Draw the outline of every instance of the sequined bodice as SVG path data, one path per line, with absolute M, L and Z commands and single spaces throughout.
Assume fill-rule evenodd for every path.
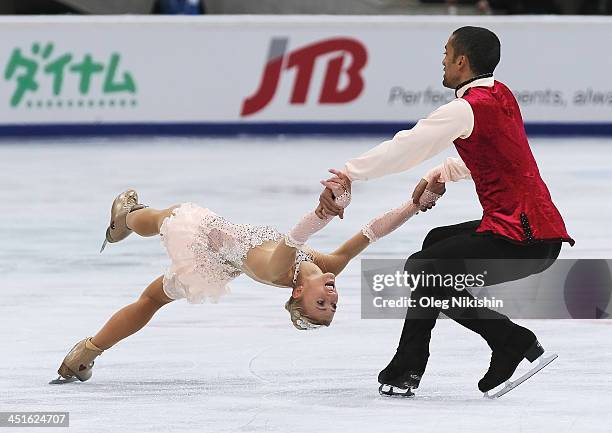
M 197 260 L 203 271 L 210 273 L 212 272 L 216 275 L 209 275 L 213 279 L 219 281 L 230 280 L 241 274 L 243 270 L 243 263 L 250 249 L 270 240 L 279 240 L 283 236 L 275 229 L 268 226 L 260 226 L 248 224 L 233 224 L 222 217 L 211 212 L 204 216 L 197 234 L 191 247 L 198 260 Z
M 174 299 L 185 297 L 191 302 L 202 302 L 206 299 L 216 302 L 218 298 L 229 291 L 228 283 L 242 273 L 261 283 L 283 287 L 291 287 L 291 278 L 296 279 L 301 263 L 306 260 L 312 260 L 312 256 L 302 251 L 297 251 L 293 275 L 288 271 L 284 279 L 277 281 L 266 281 L 260 276 L 266 274 L 267 259 L 274 251 L 279 242 L 284 242 L 284 236 L 273 227 L 247 224 L 235 224 L 209 210 L 190 203 L 184 203 L 172 211 L 172 215 L 164 220 L 160 229 L 160 236 L 173 263 L 164 278 L 164 290 Z
M 233 224 L 210 210 L 191 203 L 184 203 L 174 209 L 169 217 L 164 220 L 160 228 L 160 237 L 171 261 L 163 279 L 163 290 L 170 299 L 186 298 L 189 303 L 216 302 L 231 290 L 228 283 L 242 273 L 265 284 L 281 287 L 291 287 L 291 277 L 297 278 L 300 265 L 304 260 L 312 260 L 312 256 L 302 251 L 297 253 L 293 273 L 288 269 L 284 277 L 276 281 L 268 281 L 263 277 L 268 269 L 268 259 L 280 242 L 285 242 L 283 235 L 272 227 L 247 224 Z
M 314 260 L 312 255 L 302 250 L 298 250 L 296 254 L 295 265 L 293 277 L 292 282 L 294 286 L 296 285 L 301 265 L 303 261 L 313 262 Z

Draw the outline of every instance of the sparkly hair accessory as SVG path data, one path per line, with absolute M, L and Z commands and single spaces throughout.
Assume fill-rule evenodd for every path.
M 322 325 L 318 324 L 314 324 L 302 318 L 300 318 L 296 320 L 295 324 L 302 330 L 312 330 L 320 328 Z

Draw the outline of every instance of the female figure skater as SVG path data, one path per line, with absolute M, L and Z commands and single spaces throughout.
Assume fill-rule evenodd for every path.
M 184 298 L 190 303 L 215 302 L 228 291 L 227 283 L 243 273 L 255 280 L 272 286 L 292 288 L 291 296 L 285 305 L 294 326 L 301 331 L 330 325 L 335 314 L 338 297 L 334 277 L 342 271 L 348 262 L 373 242 L 399 227 L 420 209 L 431 208 L 440 195 L 430 191 L 423 195 L 418 206 L 411 201 L 372 220 L 359 232 L 330 254 L 321 253 L 305 246 L 306 240 L 330 222 L 334 217 L 322 214 L 323 220 L 313 211 L 305 215 L 289 233 L 283 235 L 271 227 L 232 223 L 208 209 L 187 203 L 160 210 L 150 208 L 138 203 L 138 194 L 132 189 L 119 195 L 114 201 L 111 210 L 111 220 L 101 252 L 108 242 L 114 243 L 124 239 L 133 231 L 142 236 L 160 235 L 171 261 L 168 271 L 150 284 L 137 301 L 116 312 L 98 333 L 77 343 L 67 355 L 58 370 L 60 377 L 50 383 L 62 383 L 76 380 L 85 381 L 91 377 L 95 358 L 118 342 L 141 329 L 161 307 L 177 299 Z M 340 171 L 329 170 L 337 176 L 321 182 L 333 191 L 335 204 L 344 209 L 350 202 L 351 180 Z

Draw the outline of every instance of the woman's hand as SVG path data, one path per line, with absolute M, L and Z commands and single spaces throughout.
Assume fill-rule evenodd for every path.
M 420 210 L 424 212 L 436 205 L 435 202 L 430 203 L 426 205 L 422 205 L 420 201 L 421 196 L 425 190 L 430 191 L 439 195 L 443 195 L 446 191 L 444 182 L 440 182 L 440 178 L 441 174 L 439 173 L 434 175 L 427 178 L 429 179 L 421 179 L 415 188 L 412 195 L 413 203 L 421 206 Z
M 351 179 L 342 171 L 334 169 L 330 169 L 329 172 L 336 175 L 320 183 L 326 187 L 321 194 L 319 200 L 319 205 L 315 211 L 316 215 L 320 218 L 323 219 L 329 216 L 333 216 L 337 215 L 342 219 L 343 217 L 344 209 L 336 204 L 335 198 L 341 195 L 345 192 L 351 193 Z

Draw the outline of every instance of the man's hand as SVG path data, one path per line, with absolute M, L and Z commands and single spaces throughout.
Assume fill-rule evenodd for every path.
M 440 174 L 438 174 L 432 178 L 430 183 L 425 179 L 421 179 L 415 188 L 412 195 L 413 203 L 421 206 L 420 210 L 424 212 L 436 205 L 435 202 L 430 204 L 424 205 L 420 204 L 420 200 L 421 196 L 425 190 L 428 190 L 439 195 L 443 195 L 446 191 L 444 182 L 439 182 Z
M 329 216 L 338 216 L 343 220 L 344 209 L 343 209 L 335 204 L 335 197 L 341 194 L 345 191 L 351 192 L 351 180 L 346 174 L 341 171 L 335 169 L 331 169 L 328 171 L 336 176 L 320 182 L 326 187 L 320 195 L 319 201 L 319 205 L 315 211 L 316 215 L 320 218 L 323 219 Z
M 320 195 L 319 200 L 319 204 L 315 211 L 315 213 L 320 219 L 324 219 L 328 216 L 335 216 L 337 215 L 343 218 L 343 210 L 334 203 L 334 196 L 332 192 L 329 188 L 325 188 Z

